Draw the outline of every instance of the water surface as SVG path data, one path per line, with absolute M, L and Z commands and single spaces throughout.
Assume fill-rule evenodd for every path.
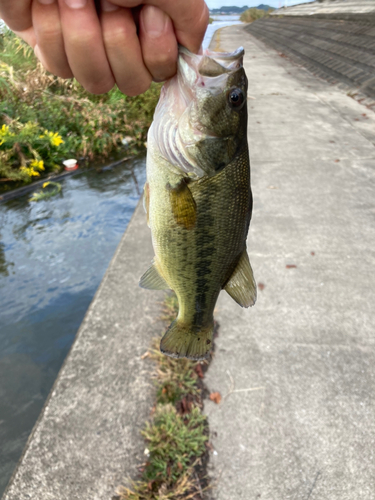
M 204 40 L 202 44 L 203 49 L 207 49 L 211 41 L 212 37 L 216 30 L 228 26 L 236 24 L 243 24 L 239 19 L 239 15 L 214 15 L 210 17 L 214 19 L 213 23 L 208 26 Z

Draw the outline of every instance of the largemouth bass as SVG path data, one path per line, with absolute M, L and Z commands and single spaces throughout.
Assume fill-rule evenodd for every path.
M 256 298 L 256 287 L 246 248 L 246 240 L 252 212 L 252 197 L 250 185 L 250 167 L 247 140 L 247 79 L 242 65 L 244 52 L 242 48 L 232 53 L 222 53 L 207 51 L 202 55 L 193 54 L 184 48 L 179 48 L 178 73 L 163 86 L 152 124 L 148 133 L 147 182 L 145 186 L 144 199 L 155 255 L 152 265 L 141 278 L 140 287 L 151 289 L 171 289 L 176 293 L 179 305 L 178 315 L 161 340 L 161 352 L 173 357 L 185 357 L 196 360 L 205 358 L 210 354 L 214 324 L 213 311 L 220 292 L 224 288 L 236 302 L 245 308 L 254 305 Z

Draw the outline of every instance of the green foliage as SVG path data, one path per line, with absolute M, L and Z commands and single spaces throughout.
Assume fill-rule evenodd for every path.
M 41 129 L 38 123 L 28 122 L 24 124 L 17 120 L 8 120 L 9 125 L 3 124 L 0 130 L 0 176 L 11 179 L 15 181 L 31 182 L 34 177 L 38 177 L 45 171 L 46 165 L 49 171 L 58 168 L 57 162 L 61 159 L 61 153 L 58 149 L 63 142 L 61 136 L 57 133 Z
M 27 71 L 33 69 L 35 66 L 36 59 L 32 48 L 10 30 L 4 27 L 4 30 L 0 37 L 0 41 L 1 61 L 14 68 L 15 71 Z
M 147 423 L 146 428 L 143 432 L 150 454 L 149 465 L 145 471 L 145 480 L 155 482 L 155 488 L 159 489 L 163 483 L 170 487 L 187 472 L 193 460 L 205 452 L 205 442 L 208 440 L 205 434 L 206 422 L 206 417 L 202 415 L 198 408 L 193 408 L 191 412 L 183 416 L 178 414 L 175 408 L 171 405 L 159 405 L 156 409 L 152 424 Z
M 158 360 L 157 394 L 158 402 L 165 404 L 170 403 L 175 404 L 188 395 L 196 396 L 199 392 L 197 385 L 197 376 L 195 370 L 196 362 L 186 359 L 176 359 L 168 357 L 161 353 L 159 347 L 160 339 L 157 339 L 157 345 L 151 355 Z
M 242 22 L 249 23 L 261 18 L 266 17 L 268 17 L 270 12 L 275 9 L 271 9 L 271 8 L 267 11 L 266 11 L 262 9 L 253 8 L 249 8 L 241 14 L 240 19 Z
M 189 395 L 196 395 L 198 391 L 196 384 L 196 378 L 193 363 L 186 362 L 186 360 L 180 360 L 181 362 L 180 370 L 176 371 L 164 372 L 171 376 L 165 377 L 158 383 L 158 400 L 163 403 L 171 403 L 175 404 L 186 396 Z
M 9 182 L 14 188 L 14 182 L 23 183 L 31 182 L 38 175 L 26 170 L 34 160 L 42 161 L 44 168 L 39 171 L 40 175 L 62 168 L 61 161 L 70 157 L 89 159 L 108 156 L 112 151 L 124 148 L 122 140 L 126 137 L 131 139 L 126 154 L 134 155 L 143 150 L 147 133 L 159 95 L 161 84 L 155 84 L 143 95 L 131 98 L 124 96 L 116 87 L 105 95 L 100 96 L 88 94 L 76 80 L 63 80 L 48 73 L 37 61 L 32 50 L 9 30 L 0 35 L 0 130 L 3 125 L 9 128 L 9 134 L 0 146 L 0 182 Z M 57 147 L 40 138 L 46 131 L 56 134 L 63 140 Z

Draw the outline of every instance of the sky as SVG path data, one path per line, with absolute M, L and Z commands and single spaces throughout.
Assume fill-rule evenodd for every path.
M 285 5 L 285 0 L 225 0 L 206 0 L 207 5 L 210 9 L 214 8 L 218 8 L 222 6 L 237 6 L 241 7 L 247 5 L 250 7 L 255 7 L 262 3 L 268 5 L 272 7 L 277 8 L 281 7 Z M 297 4 L 311 2 L 311 0 L 287 0 L 287 6 L 295 5 Z

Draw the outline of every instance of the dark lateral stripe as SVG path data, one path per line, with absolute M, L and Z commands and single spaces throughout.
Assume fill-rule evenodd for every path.
M 210 288 L 209 283 L 211 272 L 211 265 L 214 257 L 215 249 L 215 243 L 216 235 L 210 231 L 214 224 L 214 218 L 211 210 L 210 195 L 207 191 L 200 205 L 205 210 L 198 210 L 197 223 L 196 248 L 196 254 L 197 258 L 196 267 L 195 294 L 195 312 L 193 320 L 193 324 L 197 329 L 202 328 L 207 306 L 207 294 Z

